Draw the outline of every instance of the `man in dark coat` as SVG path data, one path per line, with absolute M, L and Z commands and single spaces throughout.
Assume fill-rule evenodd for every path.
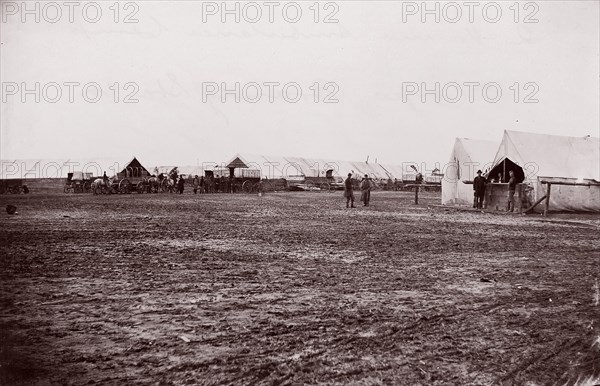
M 195 175 L 193 181 L 192 180 L 193 186 L 193 191 L 196 195 L 199 188 L 200 184 L 200 181 L 198 175 Z
M 214 187 L 213 192 L 219 192 L 221 187 L 220 186 L 220 182 L 221 180 L 219 176 L 217 176 L 213 178 L 213 185 Z
M 177 184 L 178 188 L 179 194 L 183 194 L 184 190 L 184 187 L 185 181 L 183 177 L 184 176 L 179 176 L 178 185 Z
M 226 193 L 228 192 L 228 189 L 226 177 L 223 174 L 220 178 L 220 184 L 221 192 Z
M 482 172 L 481 170 L 478 170 L 475 178 L 473 182 L 474 198 L 474 202 L 473 207 L 478 209 L 482 209 L 483 205 L 484 196 L 485 194 L 486 182 L 485 178 L 481 176 Z
M 355 199 L 353 191 L 352 179 L 352 175 L 353 174 L 349 173 L 347 178 L 344 182 L 344 196 L 346 199 L 346 207 L 349 208 L 355 208 L 354 203 L 354 199 Z
M 235 193 L 235 186 L 236 180 L 234 176 L 232 175 L 230 175 L 228 183 L 229 189 L 228 189 L 230 193 Z

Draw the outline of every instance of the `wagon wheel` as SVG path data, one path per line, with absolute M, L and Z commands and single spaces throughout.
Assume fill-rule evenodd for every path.
M 235 182 L 233 185 L 233 189 L 232 193 L 237 193 L 241 191 L 242 191 L 242 184 L 238 182 Z
M 69 185 L 65 185 L 63 191 L 65 192 L 63 193 L 68 193 L 70 192 L 71 186 Z
M 83 185 L 81 184 L 76 184 L 74 187 L 74 193 L 83 193 Z
M 132 184 L 131 183 L 128 179 L 124 179 L 120 181 L 118 185 L 118 192 L 122 194 L 130 193 Z
M 164 193 L 168 191 L 168 183 L 167 179 L 163 179 L 160 184 L 160 191 Z
M 91 186 L 89 181 L 87 181 L 83 183 L 83 192 L 85 193 L 89 193 L 91 190 Z
M 136 186 L 136 190 L 138 194 L 140 194 L 144 193 L 145 189 L 145 185 L 144 182 L 139 182 Z
M 329 183 L 325 182 L 323 183 L 321 183 L 320 186 L 321 191 L 324 191 L 331 192 L 331 188 Z
M 110 194 L 112 189 L 112 187 L 110 186 L 108 186 L 96 184 L 94 190 L 94 194 L 98 195 L 99 194 Z
M 245 193 L 252 193 L 253 185 L 251 181 L 247 180 L 248 181 L 244 181 L 242 185 L 242 191 Z
M 262 191 L 265 192 L 271 192 L 275 191 L 275 189 L 273 185 L 270 181 L 266 180 L 261 182 L 262 186 Z

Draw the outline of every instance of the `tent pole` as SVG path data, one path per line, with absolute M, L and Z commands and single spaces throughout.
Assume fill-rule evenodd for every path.
M 503 162 L 503 172 L 502 181 L 500 182 L 504 182 L 506 179 L 506 159 L 504 159 Z
M 415 205 L 418 205 L 418 199 L 419 189 L 419 185 L 415 185 Z
M 544 217 L 546 217 L 549 209 L 549 203 L 551 191 L 551 183 L 548 183 L 547 192 L 546 196 L 544 214 L 543 212 Z
M 518 192 L 518 198 L 519 214 L 523 213 L 522 212 L 522 204 L 523 202 L 522 197 L 522 193 L 523 187 L 522 183 L 518 183 L 520 184 L 517 184 Z
M 538 205 L 547 198 L 544 196 L 537 201 L 531 206 L 529 208 L 525 209 L 525 213 L 527 213 L 531 211 Z

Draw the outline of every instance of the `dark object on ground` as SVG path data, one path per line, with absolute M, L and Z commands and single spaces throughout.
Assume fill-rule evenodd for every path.
M 14 215 L 16 212 L 17 208 L 15 206 L 11 205 L 7 205 L 6 210 L 7 213 L 11 215 Z

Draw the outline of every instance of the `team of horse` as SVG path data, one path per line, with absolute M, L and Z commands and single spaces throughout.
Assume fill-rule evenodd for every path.
M 91 190 L 94 195 L 103 194 L 107 194 L 114 193 L 116 189 L 115 188 L 113 182 L 110 178 L 105 180 L 104 178 L 100 177 L 101 178 L 97 178 L 92 182 L 91 186 Z
M 174 179 L 161 173 L 157 176 L 152 176 L 144 179 L 137 184 L 136 189 L 138 193 L 151 193 L 168 192 L 172 193 L 176 191 L 176 184 Z M 94 179 L 91 185 L 91 190 L 94 195 L 103 194 L 111 194 L 119 192 L 119 182 L 114 177 L 105 179 L 101 177 Z

